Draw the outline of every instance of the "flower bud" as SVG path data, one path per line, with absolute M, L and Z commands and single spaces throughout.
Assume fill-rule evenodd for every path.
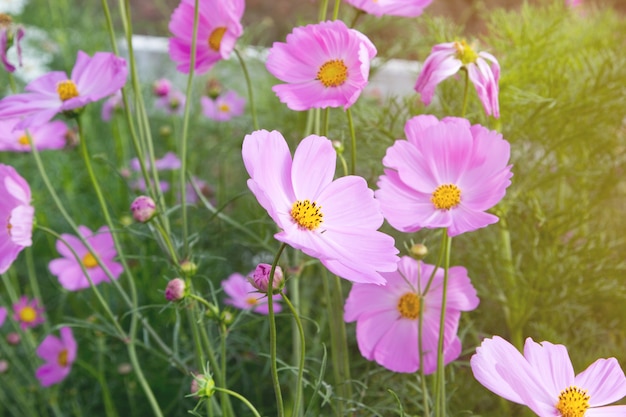
M 184 298 L 185 294 L 186 286 L 185 281 L 180 278 L 174 278 L 168 282 L 165 292 L 165 298 L 169 301 L 173 302 L 178 301 Z
M 252 283 L 254 287 L 258 290 L 263 293 L 268 293 L 270 276 L 272 266 L 268 264 L 260 263 L 256 268 L 252 276 Z M 273 293 L 278 293 L 284 284 L 284 278 L 282 270 L 280 266 L 276 266 L 274 273 L 273 282 L 272 284 L 273 288 Z
M 155 215 L 156 211 L 156 205 L 154 201 L 151 197 L 145 196 L 138 196 L 132 203 L 130 207 L 134 219 L 139 222 L 144 223 L 148 222 Z
M 8 361 L 4 360 L 0 360 L 0 374 L 4 373 L 8 370 L 9 366 L 9 365 Z
M 422 260 L 428 253 L 428 249 L 424 244 L 420 243 L 414 243 L 409 249 L 409 255 L 413 258 L 417 260 Z
M 180 268 L 186 277 L 191 277 L 195 275 L 197 271 L 198 268 L 196 264 L 192 261 L 189 260 L 185 260 L 180 263 Z
M 344 150 L 344 145 L 341 141 L 335 140 L 333 142 L 332 140 L 332 145 L 335 150 L 338 154 L 342 154 Z
M 211 78 L 207 81 L 206 88 L 206 92 L 207 96 L 213 100 L 214 100 L 219 97 L 222 92 L 222 87 L 220 83 L 217 79 Z
M 6 337 L 7 343 L 11 345 L 17 345 L 20 343 L 21 339 L 21 338 L 19 334 L 15 332 L 11 332 L 6 335 Z
M 168 95 L 170 91 L 172 86 L 170 81 L 164 78 L 157 80 L 153 83 L 153 92 L 156 96 L 160 97 L 164 97 Z
M 197 398 L 210 398 L 213 394 L 215 390 L 215 383 L 211 375 L 207 373 L 203 375 L 195 375 L 190 388 L 192 394 Z

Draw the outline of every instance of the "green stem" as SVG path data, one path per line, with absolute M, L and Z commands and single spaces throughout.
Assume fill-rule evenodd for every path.
M 422 392 L 423 408 L 423 417 L 430 417 L 429 397 L 426 382 L 426 375 L 424 369 L 423 333 L 423 324 L 424 302 L 420 302 L 419 308 L 420 308 L 418 324 L 418 342 L 419 362 L 420 366 L 419 371 Z M 422 293 L 421 288 L 417 288 L 422 301 L 424 300 L 424 293 Z M 421 276 L 417 276 L 417 282 L 419 286 Z M 418 273 L 422 270 L 419 268 Z
M 320 4 L 319 14 L 318 17 L 318 21 L 325 21 L 326 19 L 327 12 L 329 0 L 322 0 L 322 1 Z
M 465 82 L 464 89 L 463 103 L 462 108 L 461 117 L 465 117 L 466 112 L 468 103 L 469 91 L 469 86 L 470 82 L 469 78 L 469 74 L 467 70 L 463 68 Z
M 256 108 L 254 100 L 253 91 L 251 80 L 247 67 L 244 60 L 239 51 L 235 47 L 234 51 L 240 63 L 246 82 L 248 94 L 251 113 L 253 121 L 253 125 L 255 130 L 259 130 L 258 118 L 257 117 Z
M 12 94 L 16 94 L 17 92 L 17 86 L 14 78 L 12 73 L 8 72 L 7 71 L 8 76 L 10 89 Z
M 242 402 L 248 407 L 255 417 L 261 417 L 261 416 L 254 406 L 244 397 L 241 395 L 235 392 L 228 389 L 218 387 L 214 387 L 215 390 L 221 392 L 225 393 L 234 397 L 238 399 Z
M 332 19 L 333 21 L 338 19 L 339 10 L 341 2 L 341 0 L 335 0 L 334 8 L 333 11 L 333 15 Z
M 499 227 L 501 258 L 504 270 L 504 277 L 507 287 L 506 291 L 507 307 L 504 311 L 506 321 L 510 334 L 511 343 L 521 350 L 523 345 L 523 334 L 520 319 L 519 304 L 516 297 L 518 293 L 516 281 L 516 276 L 512 250 L 510 233 L 505 216 L 500 215 Z
M 277 364 L 277 346 L 276 327 L 273 300 L 273 284 L 275 272 L 279 259 L 287 244 L 282 243 L 276 255 L 272 264 L 268 286 L 268 313 L 270 336 L 270 354 L 272 381 L 274 389 L 277 408 L 277 417 L 283 417 L 285 416 L 281 389 L 278 377 Z
M 297 326 L 300 339 L 300 353 L 298 359 L 298 374 L 296 386 L 296 394 L 293 408 L 292 417 L 299 417 L 299 410 L 302 399 L 302 385 L 304 368 L 306 351 L 305 340 L 305 336 L 302 324 L 297 311 L 285 293 L 283 291 L 281 294 L 284 300 L 291 312 L 293 316 Z
M 446 416 L 445 374 L 444 361 L 444 354 L 443 350 L 444 346 L 446 306 L 447 300 L 447 289 L 449 274 L 451 246 L 452 239 L 448 235 L 446 230 L 444 230 L 444 245 L 445 249 L 444 264 L 444 276 L 443 281 L 441 310 L 439 327 L 439 336 L 437 354 L 437 362 L 435 396 L 435 416 L 442 417 Z
M 356 136 L 354 126 L 352 114 L 350 107 L 346 111 L 348 122 L 351 140 L 351 175 L 355 175 L 356 170 L 357 148 Z

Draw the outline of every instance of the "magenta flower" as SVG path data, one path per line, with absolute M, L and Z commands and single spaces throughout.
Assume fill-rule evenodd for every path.
M 38 78 L 31 82 L 25 87 L 26 93 L 9 96 L 0 101 L 0 119 L 23 117 L 16 127 L 20 129 L 43 124 L 49 121 L 58 113 L 76 111 L 91 102 L 97 101 L 114 93 L 123 87 L 126 81 L 127 73 L 126 60 L 110 53 L 100 52 L 91 57 L 79 50 L 76 63 L 69 78 L 64 72 L 59 71 L 51 72 Z
M 423 367 L 425 375 L 436 371 L 444 272 L 442 268 L 438 269 L 427 293 L 423 293 L 434 267 L 404 255 L 399 262 L 397 271 L 383 274 L 388 283 L 384 286 L 354 283 L 345 304 L 345 322 L 356 322 L 356 337 L 361 354 L 368 360 L 374 360 L 380 365 L 394 372 L 416 372 L 420 367 L 418 341 L 418 333 L 420 305 L 423 309 L 422 335 Z M 457 334 L 460 312 L 473 310 L 478 306 L 479 300 L 467 274 L 466 268 L 453 266 L 449 270 L 444 337 L 444 360 L 446 364 L 459 357 L 461 350 L 461 344 Z
M 171 170 L 175 170 L 181 168 L 181 162 L 177 155 L 172 152 L 168 152 L 161 158 L 155 160 L 155 167 L 158 171 Z M 135 171 L 140 171 L 141 169 L 139 159 L 135 157 L 136 158 L 131 159 L 130 164 L 131 169 Z M 146 158 L 145 163 L 146 169 L 150 169 L 151 165 L 150 161 Z
M 163 97 L 169 95 L 171 89 L 172 89 L 172 82 L 165 78 L 162 78 L 157 80 L 153 83 L 153 92 L 155 96 L 159 97 Z
M 498 85 L 500 73 L 500 65 L 494 56 L 486 52 L 477 53 L 464 41 L 459 41 L 435 45 L 425 62 L 415 85 L 415 90 L 419 93 L 424 104 L 429 105 L 432 99 L 436 86 L 445 79 L 455 74 L 462 69 L 468 72 L 469 79 L 474 85 L 480 100 L 487 115 L 492 115 L 497 118 L 500 116 L 499 111 L 498 93 L 499 89 Z
M 0 328 L 4 323 L 8 314 L 8 311 L 6 307 L 0 307 Z
M 56 149 L 63 149 L 66 144 L 66 136 L 68 132 L 67 125 L 61 121 L 53 121 L 24 130 L 15 128 L 21 119 L 16 118 L 12 119 L 0 120 L 0 151 L 21 152 L 31 152 L 32 142 L 37 146 L 37 150 Z
M 233 273 L 225 280 L 221 282 L 221 286 L 228 297 L 224 300 L 225 304 L 229 305 L 242 310 L 249 310 L 261 314 L 268 314 L 267 295 L 258 291 L 246 277 L 238 273 Z M 273 295 L 273 310 L 277 313 L 283 309 L 279 303 L 281 298 L 280 294 Z
M 296 28 L 287 36 L 286 43 L 275 42 L 269 52 L 266 64 L 268 71 L 278 79 L 287 83 L 277 85 L 272 88 L 280 100 L 293 110 L 307 110 L 312 108 L 343 107 L 347 109 L 355 103 L 368 81 L 370 62 L 377 53 L 376 48 L 366 36 L 353 29 L 349 29 L 342 21 L 336 20 Z
M 416 17 L 422 14 L 423 10 L 430 4 L 432 0 L 346 0 L 347 3 L 365 12 L 379 17 L 385 15 L 405 17 Z
M 94 285 L 110 281 L 104 270 L 100 267 L 93 253 L 89 252 L 78 237 L 67 234 L 60 235 L 68 243 L 66 244 L 59 239 L 56 243 L 57 250 L 63 257 L 52 260 L 48 266 L 51 273 L 56 276 L 63 287 L 71 292 L 90 287 L 90 282 L 80 266 L 85 268 Z M 81 236 L 86 239 L 103 263 L 107 267 L 114 279 L 118 278 L 123 271 L 123 266 L 113 260 L 117 255 L 112 236 L 107 226 L 103 226 L 95 233 L 85 226 L 79 226 L 78 229 Z M 77 259 L 67 245 L 69 245 L 76 253 L 79 259 Z
M 44 310 L 37 299 L 30 300 L 25 296 L 21 296 L 19 300 L 13 305 L 14 316 L 13 317 L 20 325 L 21 329 L 33 328 L 44 322 L 43 314 Z
M 566 347 L 547 342 L 537 343 L 530 338 L 526 339 L 523 356 L 515 347 L 500 337 L 495 336 L 491 339 L 485 339 L 471 359 L 471 367 L 476 379 L 489 390 L 506 399 L 527 406 L 536 414 L 541 417 L 561 416 L 566 417 L 606 417 L 626 415 L 626 405 L 604 406 L 617 401 L 626 396 L 626 377 L 615 358 L 598 359 L 584 371 L 575 375 Z
M 17 50 L 18 66 L 22 65 L 22 58 L 20 42 L 25 33 L 23 28 L 12 23 L 12 19 L 6 14 L 0 12 L 0 60 L 7 71 L 12 73 L 17 68 L 8 59 L 7 52 L 14 44 Z
M 314 135 L 303 139 L 296 150 L 293 161 L 287 144 L 280 132 L 260 130 L 244 137 L 242 154 L 245 166 L 250 176 L 248 186 L 263 207 L 282 230 L 273 237 L 317 259 L 332 272 L 341 277 L 356 282 L 384 284 L 385 280 L 380 272 L 394 272 L 398 260 L 393 238 L 376 230 L 382 225 L 383 219 L 379 205 L 363 178 L 356 176 L 346 176 L 333 181 L 336 162 L 336 153 L 329 139 Z
M 446 118 L 440 121 L 434 116 L 422 115 L 411 118 L 405 125 L 405 133 L 408 140 L 398 140 L 388 150 L 382 162 L 387 168 L 379 180 L 376 195 L 386 219 L 395 228 L 404 232 L 413 232 L 423 228 L 447 228 L 450 237 L 481 228 L 498 221 L 498 217 L 485 212 L 499 202 L 504 196 L 512 175 L 509 163 L 510 145 L 498 132 L 488 130 L 480 125 L 471 126 L 465 118 Z
M 138 191 L 145 192 L 147 191 L 146 183 L 144 179 L 142 178 L 135 181 L 134 181 L 130 184 L 131 188 Z M 162 192 L 166 192 L 170 189 L 170 185 L 169 182 L 165 181 L 159 181 L 159 188 Z M 152 179 L 150 183 L 153 183 Z
M 244 113 L 245 99 L 241 97 L 234 91 L 229 91 L 220 95 L 215 100 L 208 97 L 202 97 L 201 102 L 203 113 L 209 119 L 217 121 L 227 121 Z
M 45 361 L 46 363 L 39 367 L 36 372 L 36 376 L 44 388 L 58 383 L 65 379 L 70 372 L 77 355 L 77 344 L 73 336 L 71 328 L 63 326 L 60 330 L 61 339 L 49 334 L 39 346 L 36 351 L 37 355 Z
M 197 33 L 195 71 L 199 74 L 207 72 L 217 61 L 229 58 L 237 40 L 241 36 L 243 29 L 240 22 L 245 8 L 244 0 L 201 0 L 199 4 L 199 19 Z M 172 60 L 178 64 L 177 69 L 184 73 L 188 73 L 191 61 L 191 48 L 193 36 L 195 0 L 182 0 L 180 4 L 173 12 L 169 25 L 169 29 L 175 37 L 169 39 L 169 53 Z
M 166 95 L 158 98 L 155 103 L 155 106 L 164 110 L 166 114 L 173 115 L 183 115 L 186 102 L 186 97 L 183 93 L 175 89 L 173 89 Z
M 30 186 L 11 166 L 0 164 L 0 218 L 6 221 L 6 227 L 0 228 L 0 274 L 6 272 L 24 247 L 32 246 L 32 231 L 34 215 L 34 208 L 30 205 L 31 197 Z
M 273 279 L 272 280 L 272 290 L 270 290 L 269 285 L 271 274 L 272 265 L 264 263 L 259 263 L 251 275 L 251 283 L 256 289 L 262 293 L 266 293 L 270 292 L 275 293 L 281 291 L 285 284 L 285 279 L 281 266 L 276 266 Z

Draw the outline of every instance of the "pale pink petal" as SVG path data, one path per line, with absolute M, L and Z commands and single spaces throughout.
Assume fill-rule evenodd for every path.
M 545 341 L 540 344 L 535 342 L 531 338 L 527 338 L 524 347 L 524 356 L 528 362 L 535 370 L 535 374 L 543 374 L 543 381 L 545 387 L 552 398 L 557 398 L 560 392 L 573 384 L 575 375 L 573 367 L 566 348 L 562 345 L 555 345 Z
M 308 199 L 312 202 L 315 201 L 322 191 L 326 187 L 332 182 L 335 173 L 336 159 L 336 152 L 333 147 L 331 141 L 326 138 L 315 135 L 310 135 L 302 140 L 296 150 L 293 160 L 291 175 L 291 179 L 297 201 Z
M 585 370 L 575 377 L 574 385 L 582 389 L 586 389 L 587 393 L 590 397 L 589 404 L 592 408 L 612 403 L 621 400 L 626 394 L 626 378 L 623 371 L 615 358 L 598 359 Z

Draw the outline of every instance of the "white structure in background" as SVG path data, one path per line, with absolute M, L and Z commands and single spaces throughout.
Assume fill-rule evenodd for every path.
M 0 13 L 6 13 L 12 15 L 17 15 L 21 14 L 24 8 L 28 2 L 27 0 L 0 0 Z

